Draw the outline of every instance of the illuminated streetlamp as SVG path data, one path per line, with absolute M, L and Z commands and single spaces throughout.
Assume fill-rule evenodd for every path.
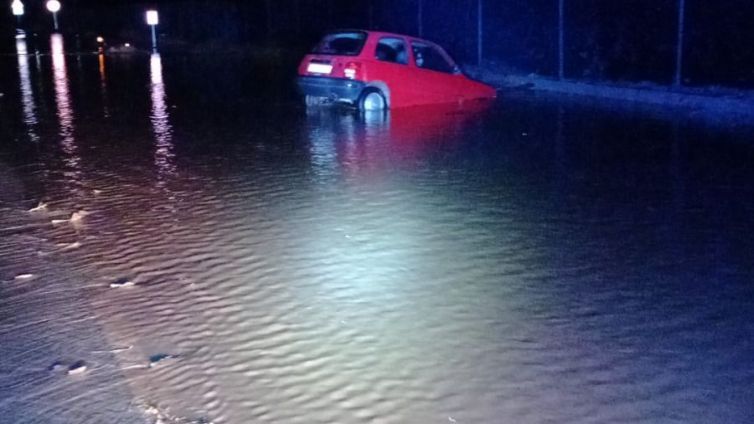
M 58 25 L 57 12 L 59 12 L 61 8 L 61 4 L 60 1 L 56 0 L 51 0 L 47 1 L 46 6 L 47 10 L 53 14 L 54 24 L 54 31 L 58 31 L 59 27 Z
M 24 15 L 24 7 L 23 3 L 19 0 L 14 0 L 11 5 L 13 15 L 19 17 Z
M 157 10 L 148 10 L 146 13 L 146 20 L 147 24 L 151 27 L 152 45 L 153 51 L 157 51 L 156 27 L 159 23 L 159 16 Z
M 18 25 L 19 27 L 21 23 L 21 18 L 24 14 L 24 7 L 23 3 L 19 0 L 14 0 L 11 5 L 13 15 L 16 16 Z

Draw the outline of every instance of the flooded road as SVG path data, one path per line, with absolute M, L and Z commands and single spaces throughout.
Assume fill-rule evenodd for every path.
M 364 115 L 342 110 L 303 108 L 292 93 L 288 67 L 263 65 L 266 59 L 226 55 L 101 57 L 66 55 L 62 40 L 51 39 L 51 54 L 0 57 L 0 262 L 0 421 L 12 423 L 505 423 L 754 423 L 754 149 L 751 134 L 703 127 L 629 111 L 602 111 L 574 103 L 559 103 L 511 92 L 487 110 L 433 108 Z

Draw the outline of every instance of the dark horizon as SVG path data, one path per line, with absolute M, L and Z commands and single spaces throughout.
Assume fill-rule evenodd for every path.
M 424 0 L 419 21 L 419 0 L 404 2 L 393 0 L 358 2 L 341 0 L 319 1 L 296 0 L 274 1 L 195 0 L 129 1 L 68 0 L 64 2 L 59 16 L 63 32 L 84 38 L 84 46 L 99 34 L 114 42 L 129 41 L 144 48 L 150 43 L 143 12 L 152 6 L 160 11 L 161 21 L 158 31 L 165 42 L 185 46 L 221 46 L 270 45 L 304 49 L 309 47 L 321 33 L 336 28 L 370 28 L 422 36 L 444 45 L 461 63 L 477 63 L 478 0 L 439 0 L 430 3 Z M 564 32 L 565 44 L 564 70 L 566 77 L 574 79 L 672 83 L 676 58 L 678 0 L 640 0 L 621 3 L 592 0 L 565 0 Z M 691 86 L 719 85 L 747 89 L 754 88 L 754 25 L 754 1 L 730 0 L 725 2 L 707 3 L 688 1 L 686 6 L 682 82 Z M 511 2 L 493 5 L 485 0 L 483 16 L 483 60 L 519 72 L 555 76 L 558 68 L 558 0 L 535 0 L 522 4 Z M 23 26 L 30 32 L 42 34 L 51 31 L 52 20 L 42 0 L 24 2 L 27 8 Z M 3 52 L 14 52 L 8 40 L 15 23 L 7 7 L 1 16 L 5 42 L 0 47 Z

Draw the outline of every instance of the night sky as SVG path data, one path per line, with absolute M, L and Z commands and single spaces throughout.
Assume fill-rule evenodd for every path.
M 204 45 L 241 46 L 270 44 L 300 50 L 308 48 L 323 31 L 346 27 L 373 28 L 419 35 L 418 0 L 326 1 L 305 0 L 253 1 L 211 0 L 163 1 L 69 0 L 64 2 L 60 17 L 64 33 L 78 33 L 85 41 L 102 34 L 113 42 L 128 41 L 145 47 L 149 42 L 143 15 L 148 6 L 159 8 L 161 15 L 160 37 L 169 45 L 195 47 Z M 594 80 L 649 81 L 664 84 L 671 83 L 675 64 L 678 0 L 633 0 L 629 1 L 565 0 L 565 68 L 567 77 Z M 728 0 L 716 2 L 687 0 L 683 79 L 686 85 L 719 85 L 754 89 L 754 2 L 747 0 Z M 484 59 L 518 72 L 552 75 L 557 74 L 558 0 L 497 1 L 485 0 L 483 17 L 484 35 Z M 422 35 L 444 45 L 460 62 L 476 62 L 477 22 L 477 0 L 423 0 Z M 42 0 L 27 0 L 24 27 L 38 33 L 49 32 L 52 22 Z M 0 16 L 3 34 L 10 34 L 14 28 L 13 17 L 8 9 Z M 6 35 L 0 48 L 6 53 L 14 50 Z

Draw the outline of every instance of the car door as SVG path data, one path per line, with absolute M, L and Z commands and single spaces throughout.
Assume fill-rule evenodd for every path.
M 414 71 L 413 79 L 416 90 L 416 99 L 419 104 L 458 102 L 463 96 L 459 89 L 458 79 L 459 75 L 457 68 L 444 51 L 434 44 L 420 40 L 411 40 Z
M 410 103 L 411 95 L 411 75 L 409 65 L 409 58 L 408 45 L 405 39 L 401 37 L 385 35 L 379 38 L 376 43 L 369 66 L 368 73 L 368 78 L 370 82 L 379 81 L 384 82 L 387 86 L 389 90 L 389 99 L 390 107 L 401 107 Z

